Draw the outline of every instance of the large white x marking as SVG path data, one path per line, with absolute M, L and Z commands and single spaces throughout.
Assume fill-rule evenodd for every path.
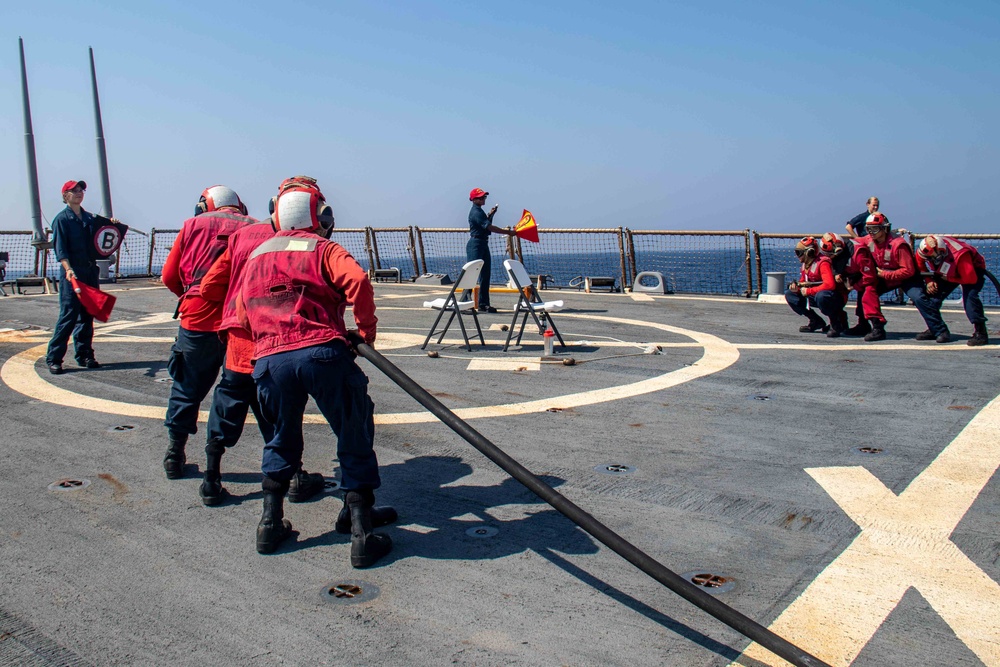
M 862 532 L 770 626 L 772 630 L 834 666 L 850 665 L 911 586 L 916 588 L 959 637 L 986 665 L 1000 665 L 1000 586 L 958 549 L 949 537 L 1000 464 L 1000 396 L 989 403 L 898 497 L 864 467 L 811 468 L 806 470 L 859 526 Z M 788 664 L 757 644 L 751 644 L 733 665 L 746 665 L 743 656 L 771 665 Z

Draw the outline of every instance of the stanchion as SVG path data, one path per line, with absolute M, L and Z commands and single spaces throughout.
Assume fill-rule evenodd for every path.
M 667 588 L 755 642 L 794 665 L 801 667 L 830 667 L 826 663 L 808 653 L 687 581 L 626 540 L 537 477 L 461 419 L 371 346 L 361 343 L 356 345 L 356 351 L 387 376 L 418 402 L 474 447 L 535 494 L 581 528 Z

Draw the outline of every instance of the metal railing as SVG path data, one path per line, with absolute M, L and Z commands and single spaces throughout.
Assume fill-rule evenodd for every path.
M 692 230 L 633 230 L 626 228 L 602 229 L 541 229 L 537 244 L 497 234 L 489 237 L 493 258 L 491 280 L 495 285 L 507 283 L 501 260 L 509 258 L 521 260 L 530 274 L 543 276 L 546 288 L 582 288 L 583 277 L 613 278 L 616 289 L 629 288 L 639 273 L 650 271 L 663 274 L 667 288 L 672 292 L 752 296 L 763 291 L 766 273 L 778 270 L 797 277 L 800 266 L 793 252 L 795 243 L 805 236 L 818 237 L 822 234 L 763 233 L 751 230 L 710 231 Z M 412 280 L 424 273 L 456 274 L 466 260 L 466 247 L 469 237 L 467 228 L 428 228 L 402 227 L 335 229 L 330 238 L 347 249 L 367 272 L 396 267 L 402 280 Z M 131 228 L 118 254 L 117 277 L 158 276 L 180 229 L 153 229 L 148 233 Z M 47 277 L 56 277 L 59 268 L 52 251 L 35 252 L 30 231 L 0 231 L 0 252 L 8 252 L 6 275 L 8 280 L 45 270 Z M 946 235 L 972 243 L 985 258 L 989 271 L 1000 276 L 1000 234 L 951 233 Z M 990 305 L 1000 305 L 1000 297 L 988 288 L 981 298 Z M 908 232 L 911 246 L 929 234 Z

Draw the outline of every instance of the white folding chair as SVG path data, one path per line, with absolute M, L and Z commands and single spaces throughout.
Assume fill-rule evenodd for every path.
M 434 333 L 445 311 L 451 312 L 449 318 L 437 341 L 439 345 L 457 315 L 467 350 L 471 352 L 471 344 L 462 317 L 465 312 L 471 312 L 481 343 L 485 348 L 485 342 L 475 309 L 475 304 L 474 300 L 459 301 L 462 291 L 471 290 L 478 284 L 484 261 L 479 259 L 465 264 L 447 297 L 424 302 L 424 307 L 439 311 L 437 317 L 420 349 L 425 349 Z
M 507 352 L 518 317 L 522 318 L 515 345 L 519 345 L 521 340 L 528 316 L 532 317 L 538 328 L 540 335 L 546 330 L 543 321 L 547 320 L 562 347 L 567 347 L 552 318 L 551 313 L 561 310 L 563 306 L 563 300 L 543 302 L 534 288 L 532 288 L 530 277 L 522 263 L 516 260 L 508 259 L 503 262 L 506 271 L 510 282 L 518 292 L 519 298 L 503 349 Z

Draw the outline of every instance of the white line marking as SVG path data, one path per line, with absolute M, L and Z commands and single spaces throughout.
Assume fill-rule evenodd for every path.
M 898 497 L 864 467 L 834 467 L 805 469 L 863 531 L 770 626 L 773 631 L 832 665 L 850 665 L 911 587 L 915 587 L 962 641 L 987 665 L 1000 665 L 1000 587 L 948 538 L 1000 465 L 1000 396 L 991 401 Z M 788 664 L 754 643 L 742 655 L 769 665 Z

